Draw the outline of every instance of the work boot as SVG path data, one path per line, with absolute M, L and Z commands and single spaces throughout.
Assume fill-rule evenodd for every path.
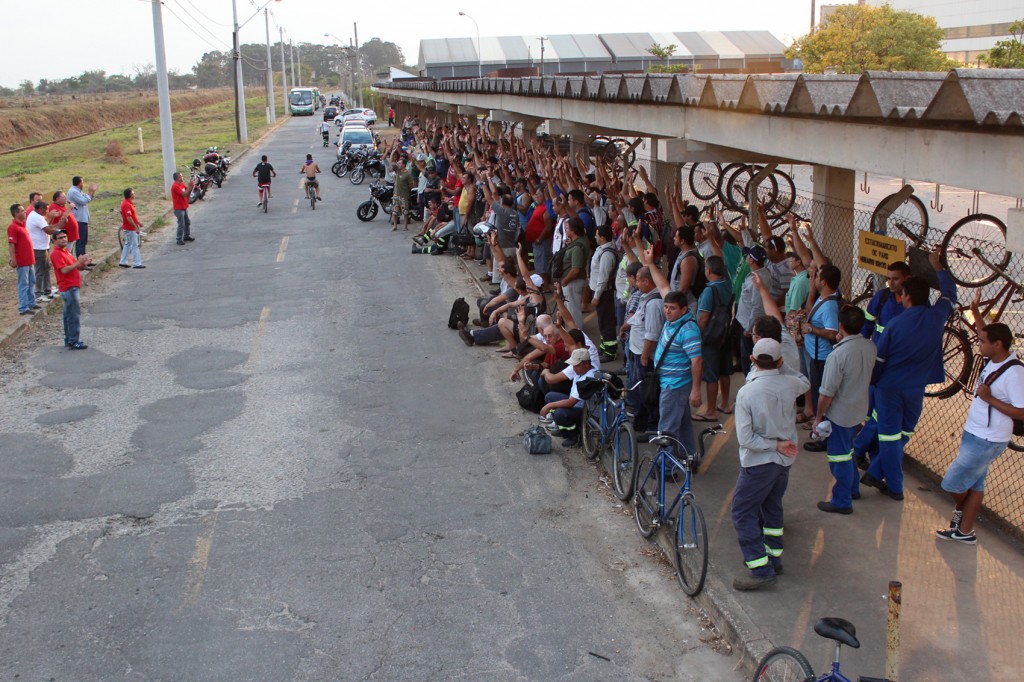
M 741 577 L 735 578 L 733 582 L 733 589 L 740 591 L 755 591 L 777 584 L 777 576 L 773 574 L 769 576 L 760 576 L 751 574 Z

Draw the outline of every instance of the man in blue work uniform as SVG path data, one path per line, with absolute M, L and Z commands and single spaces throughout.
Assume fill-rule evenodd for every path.
M 865 312 L 866 321 L 861 332 L 864 337 L 870 339 L 877 345 L 880 337 L 888 323 L 905 310 L 903 303 L 903 285 L 911 273 L 909 266 L 903 260 L 889 265 L 887 269 L 887 287 L 876 293 L 869 303 Z M 877 455 L 877 424 L 873 416 L 874 408 L 873 389 L 869 395 L 868 419 L 854 441 L 853 448 L 857 465 L 861 469 L 866 470 L 869 465 L 868 455 Z
M 939 251 L 935 248 L 928 257 L 937 274 L 941 296 L 933 306 L 929 302 L 929 286 L 925 279 L 913 276 L 905 281 L 903 303 L 906 310 L 888 324 L 879 339 L 877 358 L 873 378 L 876 420 L 878 427 L 879 453 L 861 479 L 862 484 L 877 488 L 892 499 L 900 501 L 904 499 L 902 462 L 905 443 L 913 433 L 922 410 L 925 386 L 945 380 L 942 352 L 944 325 L 956 302 L 956 285 L 940 262 Z

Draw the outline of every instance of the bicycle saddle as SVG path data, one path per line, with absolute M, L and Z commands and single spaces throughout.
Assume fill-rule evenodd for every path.
M 669 436 L 665 435 L 654 435 L 649 438 L 648 442 L 656 445 L 662 447 L 669 447 L 672 442 L 672 440 Z
M 815 632 L 820 636 L 837 641 L 853 648 L 859 648 L 860 644 L 856 636 L 856 631 L 854 625 L 848 621 L 844 619 L 832 617 L 827 617 L 819 620 L 814 627 Z

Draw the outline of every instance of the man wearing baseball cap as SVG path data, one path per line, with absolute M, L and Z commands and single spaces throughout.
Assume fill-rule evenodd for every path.
M 733 580 L 733 588 L 742 591 L 757 590 L 776 583 L 776 576 L 782 571 L 783 531 L 783 513 L 782 500 L 788 484 L 789 469 L 798 453 L 795 419 L 795 400 L 809 389 L 810 381 L 802 375 L 781 374 L 782 356 L 781 344 L 773 338 L 761 338 L 754 346 L 750 359 L 755 369 L 737 394 L 735 408 L 735 419 L 741 469 L 734 489 L 731 515 L 744 561 L 751 573 Z
M 564 437 L 562 445 L 568 447 L 579 445 L 580 441 L 579 427 L 582 415 L 583 403 L 579 396 L 578 387 L 579 381 L 593 377 L 597 371 L 592 367 L 589 350 L 585 348 L 577 348 L 571 354 L 567 362 L 569 366 L 565 372 L 572 371 L 572 385 L 569 395 L 555 392 L 548 393 L 545 398 L 546 404 L 540 409 L 541 421 L 553 423 Z

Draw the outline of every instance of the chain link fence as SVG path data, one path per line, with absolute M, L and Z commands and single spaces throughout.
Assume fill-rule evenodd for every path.
M 924 412 L 906 448 L 906 456 L 918 464 L 934 481 L 940 480 L 957 453 L 977 377 L 986 361 L 978 355 L 977 339 L 971 327 L 970 304 L 977 290 L 981 290 L 981 311 L 988 321 L 1001 321 L 1010 327 L 1016 338 L 1014 349 L 1019 353 L 1024 343 L 1024 291 L 1019 287 L 1024 280 L 1024 254 L 1005 251 L 1005 233 L 999 233 L 999 221 L 991 216 L 972 220 L 962 219 L 947 229 L 928 228 L 927 208 L 914 196 L 891 211 L 840 206 L 794 191 L 792 211 L 808 222 L 821 249 L 845 273 L 841 288 L 845 298 L 866 307 L 874 291 L 885 284 L 883 278 L 857 264 L 859 232 L 883 232 L 906 241 L 909 264 L 914 274 L 930 275 L 932 270 L 927 260 L 927 251 L 936 246 L 945 250 L 948 268 L 958 282 L 958 308 L 948 322 L 944 339 L 944 359 L 948 382 L 928 387 L 928 392 L 942 397 L 925 397 Z M 1015 437 L 1010 449 L 991 466 L 986 483 L 985 506 L 988 514 L 1017 536 L 1024 537 L 1024 461 L 1018 453 L 1024 450 L 1024 438 Z M 697 197 L 689 181 L 690 165 L 682 167 L 683 198 L 703 209 L 714 200 Z M 719 179 L 712 173 L 697 172 L 697 188 L 704 197 Z M 780 217 L 772 221 L 774 234 L 785 235 L 789 226 Z M 740 212 L 726 213 L 727 218 L 738 220 Z M 853 254 L 850 263 L 844 263 L 842 254 Z M 759 189 L 762 196 L 770 189 L 767 183 Z M 786 192 L 783 181 L 778 183 L 780 193 Z M 852 222 L 852 232 L 841 229 Z

